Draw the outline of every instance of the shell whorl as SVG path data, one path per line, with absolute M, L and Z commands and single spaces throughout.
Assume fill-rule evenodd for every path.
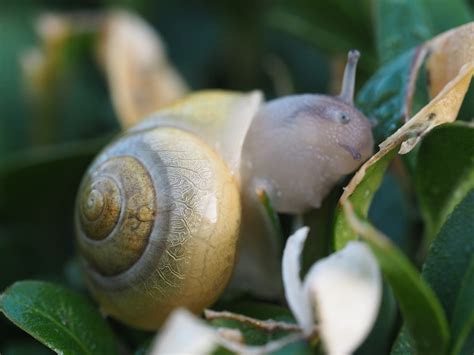
M 214 301 L 226 285 L 232 272 L 235 260 L 240 221 L 240 201 L 238 187 L 226 165 L 216 152 L 195 135 L 175 128 L 159 127 L 143 131 L 127 133 L 107 147 L 92 164 L 84 178 L 78 195 L 75 219 L 77 243 L 86 274 L 86 279 L 92 293 L 102 306 L 105 312 L 124 322 L 145 329 L 156 329 L 172 309 L 181 305 L 197 312 Z
M 145 167 L 135 158 L 128 156 L 121 156 L 111 158 L 100 165 L 86 178 L 80 193 L 79 212 L 80 224 L 84 237 L 92 242 L 94 247 L 86 247 L 82 244 L 83 255 L 94 267 L 97 272 L 107 276 L 116 275 L 130 268 L 142 255 L 146 247 L 154 222 L 156 211 L 156 192 L 152 180 Z M 114 173 L 120 170 L 120 174 Z

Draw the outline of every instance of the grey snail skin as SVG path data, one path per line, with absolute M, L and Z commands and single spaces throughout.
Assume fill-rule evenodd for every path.
M 232 276 L 249 289 L 261 288 L 268 282 L 268 296 L 278 289 L 278 283 L 264 277 L 270 273 L 279 278 L 278 255 L 272 244 L 268 220 L 254 191 L 265 190 L 276 212 L 298 214 L 320 206 L 322 200 L 340 178 L 352 172 L 372 154 L 373 142 L 370 122 L 353 105 L 355 74 L 359 53 L 351 50 L 348 56 L 341 94 L 335 97 L 308 94 L 289 96 L 263 103 L 260 92 L 242 93 L 202 90 L 160 110 L 122 134 L 100 153 L 85 173 L 78 194 L 75 213 L 76 241 L 89 289 L 105 313 L 131 326 L 152 330 L 159 328 L 171 311 L 180 306 L 197 313 L 214 302 L 224 290 Z M 262 270 L 248 270 L 258 264 Z

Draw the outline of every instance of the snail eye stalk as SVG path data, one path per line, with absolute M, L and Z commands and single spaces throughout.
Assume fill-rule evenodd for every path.
M 360 53 L 356 50 L 351 50 L 348 54 L 348 60 L 345 68 L 344 73 L 343 81 L 340 95 L 339 96 L 343 101 L 351 105 L 353 104 L 354 88 L 355 88 L 356 74 L 357 65 L 360 55 Z

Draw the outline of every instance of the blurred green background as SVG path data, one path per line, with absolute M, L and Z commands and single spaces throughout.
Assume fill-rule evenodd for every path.
M 42 95 L 48 101 L 38 103 L 28 94 L 21 68 L 21 57 L 38 43 L 33 24 L 36 14 L 46 11 L 98 10 L 110 7 L 127 7 L 136 11 L 157 29 L 164 39 L 170 59 L 193 89 L 212 88 L 226 88 L 236 90 L 263 89 L 269 98 L 281 93 L 277 90 L 300 92 L 329 92 L 331 72 L 336 70 L 335 57 L 343 60 L 348 49 L 357 48 L 362 52 L 358 82 L 362 84 L 375 68 L 375 58 L 369 1 L 193 1 L 77 1 L 33 1 L 3 2 L 0 6 L 0 83 L 1 101 L 0 156 L 33 146 L 60 143 L 99 136 L 118 129 L 102 73 L 98 70 L 90 45 L 93 38 L 84 37 L 69 46 L 61 67 Z M 45 133 L 44 123 L 50 127 Z
M 32 90 L 31 83 L 22 66 L 25 62 L 25 54 L 41 44 L 35 30 L 35 18 L 44 11 L 67 12 L 76 10 L 99 11 L 109 8 L 127 8 L 137 12 L 160 33 L 166 45 L 169 58 L 193 90 L 208 88 L 221 88 L 235 90 L 263 89 L 267 99 L 295 92 L 336 93 L 347 50 L 355 48 L 362 52 L 358 73 L 358 89 L 368 80 L 385 60 L 384 49 L 377 45 L 377 23 L 385 20 L 379 16 L 375 19 L 374 0 L 303 0 L 281 1 L 246 0 L 234 1 L 210 0 L 129 0 L 117 1 L 57 0 L 25 1 L 0 1 L 0 291 L 19 279 L 39 279 L 60 282 L 80 291 L 84 289 L 74 255 L 72 216 L 76 191 L 84 169 L 101 147 L 120 131 L 103 73 L 97 64 L 93 49 L 96 39 L 93 34 L 81 35 L 66 45 L 55 69 L 40 91 Z M 416 240 L 408 237 L 420 229 L 420 221 L 406 174 L 398 164 L 387 175 L 374 201 L 371 217 L 375 224 L 392 236 L 403 249 L 410 253 Z M 421 30 L 410 37 L 404 48 L 410 48 L 435 34 L 460 23 L 450 23 L 450 18 L 440 19 L 432 7 L 437 1 L 425 0 L 427 8 L 420 15 Z M 38 353 L 34 341 L 0 317 L 0 353 Z M 473 17 L 466 11 L 464 23 Z

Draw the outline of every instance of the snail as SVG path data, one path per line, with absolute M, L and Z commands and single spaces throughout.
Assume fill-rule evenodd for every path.
M 226 287 L 237 264 L 235 273 L 246 279 L 249 258 L 256 258 L 265 269 L 273 252 L 268 245 L 268 222 L 255 193 L 257 189 L 265 190 L 276 212 L 300 214 L 311 208 L 319 207 L 323 198 L 341 177 L 353 171 L 372 154 L 373 142 L 370 122 L 353 105 L 355 74 L 359 53 L 351 50 L 348 55 L 340 96 L 334 97 L 310 94 L 288 96 L 263 103 L 260 92 L 242 93 L 219 91 L 197 92 L 160 110 L 122 134 L 100 153 L 85 173 L 78 194 L 75 213 L 76 241 L 90 291 L 105 313 L 127 324 L 144 329 L 157 329 L 175 307 L 183 306 L 196 313 L 213 303 Z M 239 243 L 242 251 L 238 259 Z

